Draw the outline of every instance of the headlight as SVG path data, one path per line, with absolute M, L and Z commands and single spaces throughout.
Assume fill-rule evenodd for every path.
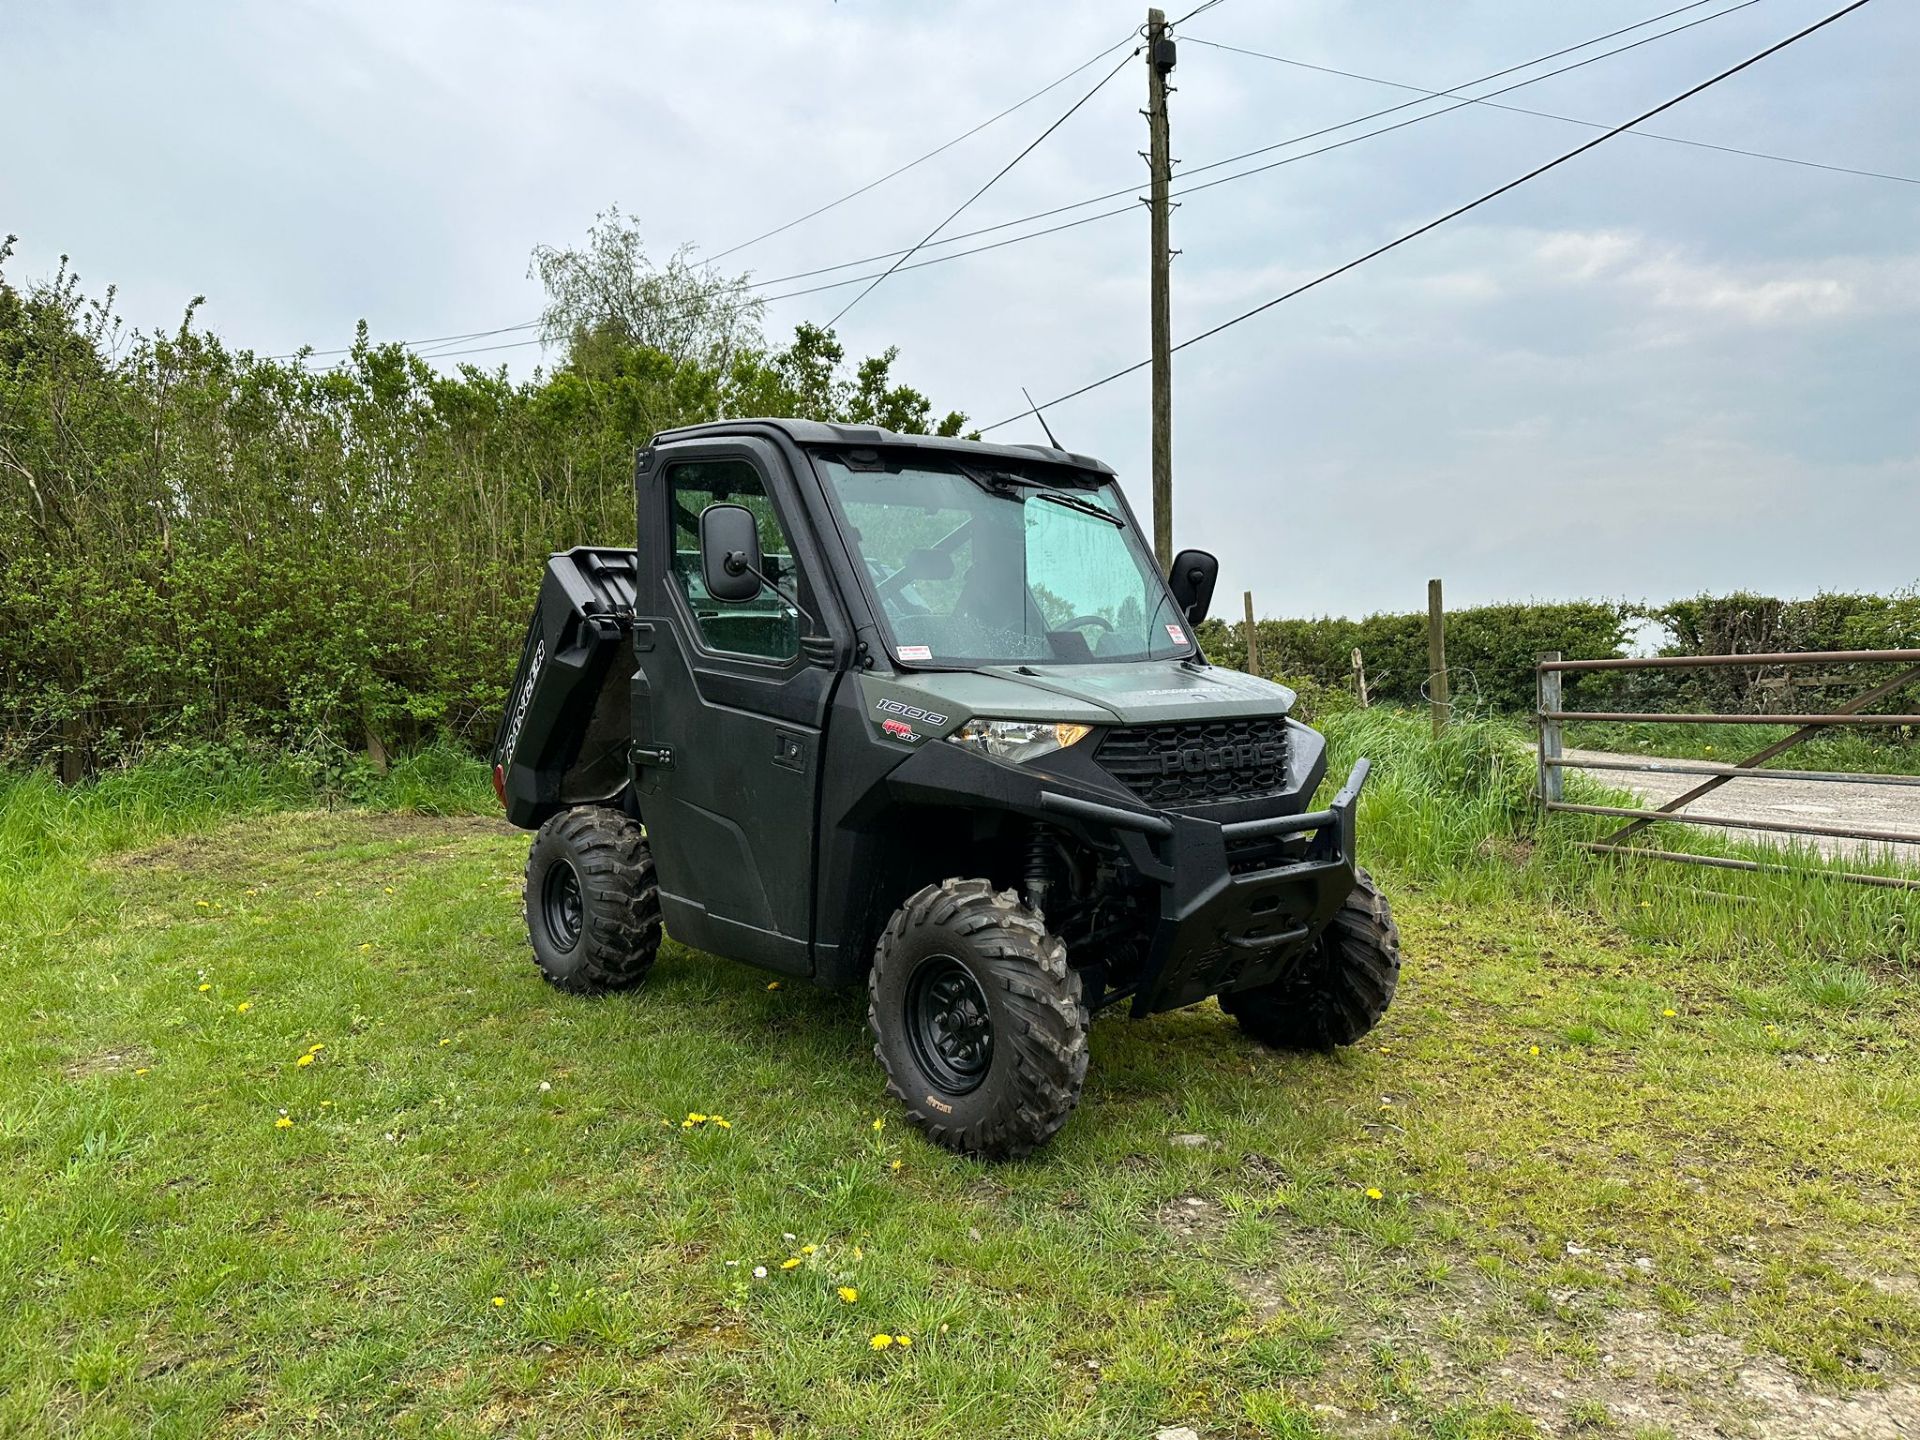
M 1090 733 L 1091 727 L 1075 723 L 977 719 L 967 723 L 947 737 L 948 741 L 1002 760 L 1026 762 L 1072 745 Z

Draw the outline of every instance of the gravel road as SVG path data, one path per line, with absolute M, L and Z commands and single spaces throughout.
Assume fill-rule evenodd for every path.
M 1687 812 L 1743 819 L 1838 825 L 1920 834 L 1920 784 L 1887 784 L 1790 780 L 1735 779 L 1685 807 Z M 1612 787 L 1632 791 L 1653 807 L 1666 802 L 1708 779 L 1699 775 L 1583 768 L 1583 774 Z M 1830 855 L 1888 854 L 1909 864 L 1920 860 L 1920 843 L 1899 844 L 1815 836 L 1798 838 Z M 1787 844 L 1796 837 L 1722 827 L 1690 827 L 1710 830 L 1739 839 Z M 1664 764 L 1688 764 L 1643 756 L 1616 756 L 1603 752 L 1569 749 L 1566 757 L 1575 761 L 1631 758 Z M 1646 843 L 1644 832 L 1635 843 Z

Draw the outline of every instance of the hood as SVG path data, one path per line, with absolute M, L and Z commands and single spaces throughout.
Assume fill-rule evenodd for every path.
M 964 701 L 975 714 L 1021 718 L 1086 719 L 1085 708 L 1098 707 L 1107 723 L 1144 724 L 1281 714 L 1290 710 L 1296 697 L 1287 687 L 1229 669 L 1191 667 L 1174 661 L 1099 664 L 990 666 L 966 675 L 925 676 L 939 691 Z

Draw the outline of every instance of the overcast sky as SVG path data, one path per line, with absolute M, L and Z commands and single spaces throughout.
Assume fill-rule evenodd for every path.
M 1468 216 L 1176 357 L 1174 446 L 1178 541 L 1219 551 L 1225 594 L 1252 586 L 1263 614 L 1418 609 L 1428 575 L 1445 576 L 1451 604 L 1502 599 L 1906 587 L 1920 575 L 1920 187 L 1624 135 Z M 361 317 L 379 338 L 414 339 L 514 325 L 539 311 L 528 251 L 581 240 L 596 211 L 615 203 L 640 220 L 656 255 L 690 242 L 712 254 L 813 208 L 944 142 L 1127 36 L 1145 10 L 1132 4 L 784 0 L 780 3 L 137 3 L 0 0 L 0 230 L 20 232 L 12 278 L 51 273 L 62 251 L 139 326 L 172 325 L 193 294 L 230 342 L 267 353 L 346 344 Z M 1191 335 L 1402 233 L 1598 133 L 1550 119 L 1470 107 L 1191 196 L 1174 215 L 1174 333 Z M 899 345 L 899 375 L 983 424 L 1145 357 L 1147 234 L 1141 212 L 890 278 L 839 326 L 853 354 Z M 1651 123 L 1661 134 L 1920 178 L 1920 10 L 1880 0 Z M 1659 13 L 1681 1 L 1221 0 L 1181 33 L 1442 90 Z M 906 175 L 721 262 L 765 280 L 913 243 L 1118 62 L 1119 52 Z M 1408 92 L 1183 43 L 1175 78 L 1173 149 L 1187 170 L 1406 100 Z M 1840 0 L 1759 0 L 1693 28 L 1502 97 L 1502 102 L 1602 123 L 1624 120 L 1839 7 Z M 1144 66 L 1135 60 L 951 229 L 970 230 L 1127 186 L 1142 177 Z M 1144 371 L 1049 412 L 1061 442 L 1111 462 L 1147 512 L 1148 388 Z M 774 303 L 768 333 L 829 319 L 857 288 Z M 1576 59 L 1735 5 L 1721 0 L 1567 58 Z M 469 357 L 528 375 L 542 354 L 526 346 Z M 1028 419 L 993 438 L 1041 439 Z M 1433 101 L 1362 129 L 1442 108 Z

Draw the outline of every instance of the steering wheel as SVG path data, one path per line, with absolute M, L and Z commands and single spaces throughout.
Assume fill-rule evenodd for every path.
M 1075 629 L 1088 625 L 1096 625 L 1109 632 L 1115 629 L 1114 624 L 1105 617 L 1097 614 L 1076 616 L 1055 628 L 1062 629 Z

